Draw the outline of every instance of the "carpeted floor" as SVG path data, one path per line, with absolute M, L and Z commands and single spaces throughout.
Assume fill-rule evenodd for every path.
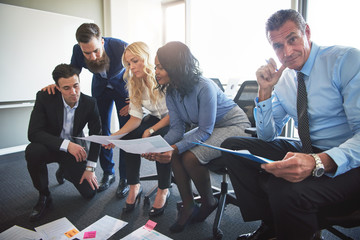
M 0 184 L 1 188 L 0 197 L 0 232 L 1 232 L 15 225 L 30 229 L 66 216 L 80 231 L 85 228 L 105 215 L 108 215 L 122 220 L 128 222 L 128 225 L 113 235 L 110 239 L 121 239 L 133 231 L 142 226 L 149 220 L 148 213 L 152 203 L 148 204 L 144 203 L 144 198 L 142 198 L 140 203 L 132 213 L 128 214 L 123 213 L 122 209 L 125 204 L 125 199 L 120 200 L 115 197 L 115 192 L 117 187 L 117 183 L 112 184 L 108 190 L 99 193 L 91 200 L 84 200 L 70 182 L 65 182 L 62 186 L 56 182 L 55 175 L 57 168 L 57 164 L 52 164 L 48 165 L 49 172 L 50 190 L 52 194 L 54 204 L 54 208 L 47 212 L 44 218 L 38 222 L 32 223 L 28 221 L 28 217 L 38 198 L 38 194 L 32 185 L 32 183 L 26 167 L 26 162 L 24 158 L 24 152 L 17 153 L 0 156 Z M 154 229 L 173 239 L 199 240 L 212 239 L 212 224 L 216 213 L 213 213 L 205 222 L 189 225 L 183 233 L 174 234 L 170 233 L 169 227 L 175 220 L 177 215 L 176 204 L 180 199 L 176 185 L 173 185 L 169 202 L 164 215 L 151 219 L 158 223 Z M 235 239 L 239 234 L 249 232 L 255 230 L 260 222 L 244 223 L 238 208 L 229 204 L 225 211 L 221 225 L 224 235 L 223 239 Z M 141 170 L 142 175 L 152 174 L 156 172 L 155 165 L 151 162 L 143 160 Z M 352 229 L 345 229 L 346 233 L 351 235 L 354 239 L 360 239 L 360 227 Z M 155 181 L 141 181 L 145 192 L 149 191 L 156 183 Z M 212 184 L 219 186 L 221 180 L 220 176 L 214 174 L 212 177 Z M 324 230 L 323 235 L 326 239 L 337 239 L 333 235 Z M 99 179 L 102 173 L 99 167 L 96 172 Z M 115 151 L 114 158 L 118 159 L 118 151 Z M 151 201 L 155 198 L 152 196 Z

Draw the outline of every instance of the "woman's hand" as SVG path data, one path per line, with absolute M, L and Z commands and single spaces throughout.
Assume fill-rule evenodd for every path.
M 161 163 L 167 163 L 171 162 L 172 154 L 173 154 L 173 150 L 169 151 L 161 153 L 146 153 L 141 155 L 142 157 L 151 161 L 157 161 Z
M 142 138 L 146 138 L 151 136 L 151 134 L 149 130 L 150 129 L 146 129 L 143 133 Z
M 129 114 L 129 103 L 130 101 L 129 100 L 124 102 L 127 103 L 124 107 L 120 109 L 119 114 L 121 116 L 128 116 Z
M 111 149 L 115 147 L 115 145 L 111 143 L 107 145 L 103 144 L 102 143 L 102 147 L 104 147 L 106 149 Z

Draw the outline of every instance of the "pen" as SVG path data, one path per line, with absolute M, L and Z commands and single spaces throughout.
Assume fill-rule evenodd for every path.
M 270 63 L 266 58 L 265 60 L 268 65 Z M 277 68 L 274 70 L 279 71 Z

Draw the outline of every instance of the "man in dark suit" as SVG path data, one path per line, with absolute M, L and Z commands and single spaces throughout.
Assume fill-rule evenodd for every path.
M 31 143 L 26 147 L 25 156 L 29 172 L 34 186 L 39 192 L 39 199 L 30 216 L 30 221 L 38 220 L 43 216 L 46 209 L 52 204 L 52 200 L 48 186 L 48 177 L 47 164 L 53 162 L 58 162 L 60 166 L 56 174 L 57 179 L 60 184 L 66 179 L 73 183 L 77 189 L 84 198 L 91 198 L 95 195 L 98 184 L 94 171 L 100 150 L 100 144 L 91 143 L 89 150 L 84 142 L 74 137 L 84 137 L 83 130 L 87 123 L 89 130 L 89 135 L 101 134 L 101 123 L 96 101 L 95 99 L 80 92 L 79 70 L 71 65 L 63 64 L 59 64 L 54 70 L 52 74 L 55 82 L 57 91 L 54 95 L 50 95 L 45 92 L 39 91 L 37 94 L 35 105 L 31 115 L 28 132 L 28 138 Z
M 70 64 L 80 69 L 84 68 L 93 73 L 92 84 L 92 97 L 96 98 L 101 119 L 103 135 L 111 135 L 110 129 L 112 109 L 115 102 L 120 129 L 129 120 L 128 107 L 128 93 L 123 76 L 125 69 L 122 64 L 122 56 L 127 43 L 119 39 L 108 37 L 102 37 L 100 28 L 95 23 L 85 23 L 80 25 L 76 32 L 76 39 L 78 43 L 74 45 Z M 109 188 L 111 184 L 115 182 L 115 173 L 113 157 L 113 150 L 109 149 L 101 148 L 99 158 L 101 167 L 103 170 L 103 176 L 100 182 L 98 192 L 103 191 Z M 119 173 L 120 179 L 116 193 L 116 196 L 121 199 L 128 195 L 129 189 L 126 178 L 126 169 L 124 155 L 124 151 L 120 149 L 119 158 Z M 47 90 L 49 94 L 54 93 L 55 85 L 53 84 L 42 89 Z

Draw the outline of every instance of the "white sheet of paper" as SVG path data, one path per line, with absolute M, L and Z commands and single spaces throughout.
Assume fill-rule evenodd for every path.
M 41 236 L 44 239 L 69 240 L 69 238 L 64 234 L 67 232 L 71 230 L 76 229 L 78 232 L 79 230 L 65 217 L 59 219 L 46 224 L 42 225 L 38 227 L 35 227 L 35 229 Z
M 38 240 L 41 238 L 40 234 L 34 231 L 15 225 L 14 226 L 0 233 L 0 240 L 16 239 L 19 240 Z
M 93 135 L 85 137 L 74 137 L 76 138 L 92 142 L 96 143 L 101 144 L 107 145 L 111 143 L 110 140 L 113 140 L 120 139 L 128 133 L 126 133 L 124 134 L 117 135 L 111 136 L 97 135 Z
M 160 233 L 155 230 L 149 230 L 143 226 L 142 226 L 125 237 L 120 240 L 144 240 L 142 239 L 151 240 L 170 240 L 172 239 Z
M 127 152 L 135 154 L 139 154 L 155 152 L 164 152 L 169 151 L 174 149 L 159 135 L 158 135 L 150 137 L 130 140 L 110 140 L 111 143 Z
M 83 230 L 79 233 L 72 237 L 71 239 L 77 238 L 80 239 L 84 239 L 84 235 L 87 231 L 88 232 L 96 231 L 96 236 L 95 238 L 91 238 L 91 240 L 104 240 L 109 238 L 114 234 L 127 225 L 127 222 L 117 219 L 107 215 L 106 215 L 100 219 Z

